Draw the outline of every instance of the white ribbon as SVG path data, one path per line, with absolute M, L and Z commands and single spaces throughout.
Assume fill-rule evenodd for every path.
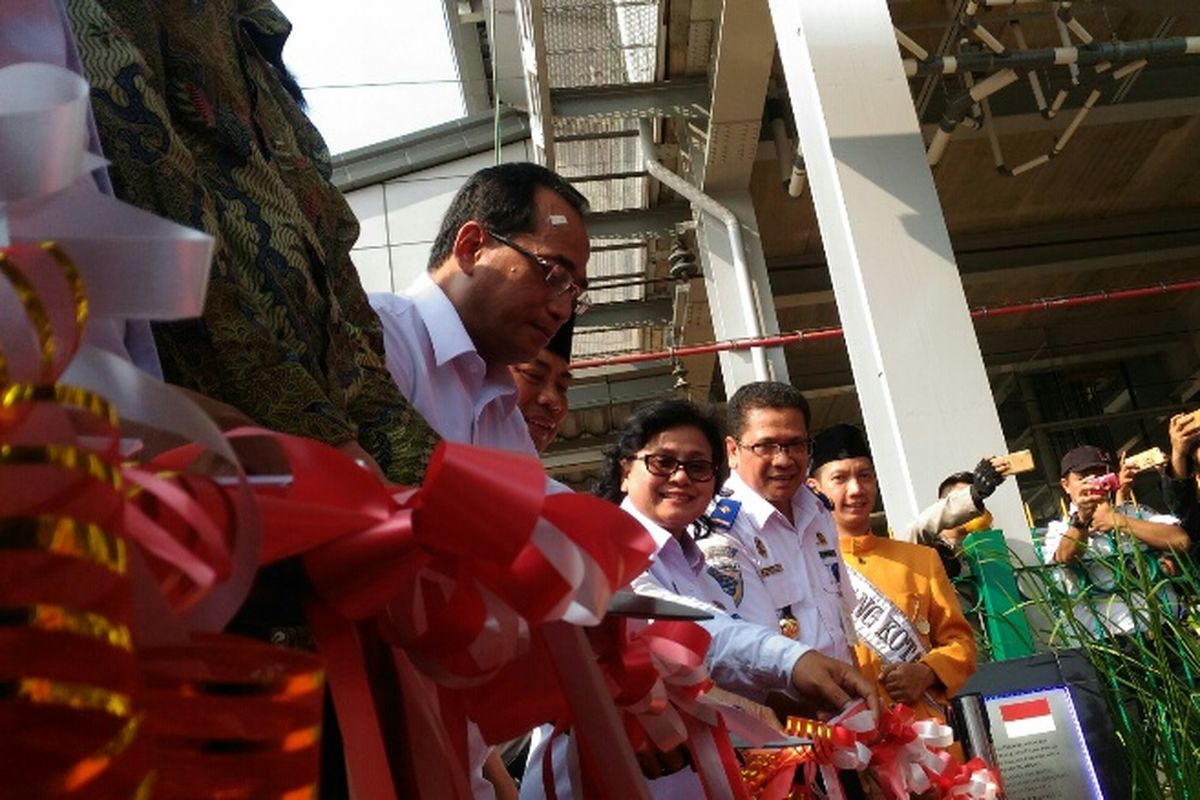
M 178 319 L 198 316 L 202 312 L 213 245 L 211 237 L 99 193 L 87 173 L 108 163 L 86 150 L 89 91 L 86 81 L 69 70 L 48 64 L 24 63 L 0 68 L 0 220 L 7 214 L 7 236 L 13 240 L 56 241 L 75 260 L 86 287 L 92 316 L 132 319 Z M 8 244 L 7 238 L 0 235 L 0 247 Z
M 202 311 L 213 244 L 212 238 L 99 193 L 88 173 L 107 164 L 102 158 L 86 151 L 89 91 L 86 81 L 67 69 L 43 63 L 22 63 L 0 68 L 0 246 L 8 246 L 8 237 L 35 243 L 52 239 L 72 258 L 83 282 L 91 318 L 175 319 L 198 316 Z M 84 345 L 59 379 L 106 396 L 123 419 L 145 424 L 201 444 L 236 466 L 234 451 L 209 418 L 178 391 L 105 352 Z M 244 482 L 235 496 L 237 534 L 234 541 L 234 574 L 181 615 L 183 624 L 190 630 L 222 630 L 244 599 L 255 573 L 259 543 L 256 507 Z M 178 623 L 148 577 L 135 582 L 139 633 L 161 641 L 174 637 Z M 31 337 L 25 319 L 8 283 L 0 280 L 0 343 L 19 349 Z M 44 262 L 23 265 L 41 270 L 28 278 L 43 301 L 54 307 L 73 307 L 60 296 L 65 289 L 46 277 Z M 150 576 L 136 552 L 131 556 L 135 570 Z M 18 358 L 10 367 L 19 379 L 26 371 Z
M 966 797 L 975 800 L 996 800 L 999 796 L 999 786 L 994 780 L 990 770 L 982 769 L 972 773 L 968 784 L 955 787 L 950 794 L 955 797 Z
M 53 194 L 73 184 L 81 174 L 104 164 L 103 160 L 85 151 L 89 93 L 86 81 L 68 70 L 48 64 L 24 63 L 0 68 L 0 204 Z

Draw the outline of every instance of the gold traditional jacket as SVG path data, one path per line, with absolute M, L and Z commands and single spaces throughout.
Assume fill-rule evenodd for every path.
M 972 629 L 964 616 L 954 590 L 935 550 L 929 547 L 869 535 L 839 537 L 845 564 L 861 574 L 904 613 L 924 644 L 927 653 L 918 659 L 932 669 L 941 684 L 933 686 L 929 692 L 940 705 L 960 689 L 977 667 L 977 650 Z M 879 673 L 885 663 L 875 651 L 860 639 L 855 648 L 856 659 L 865 675 L 875 682 L 883 699 L 892 702 L 879 680 Z M 925 703 L 920 703 L 915 710 L 919 718 L 942 717 Z

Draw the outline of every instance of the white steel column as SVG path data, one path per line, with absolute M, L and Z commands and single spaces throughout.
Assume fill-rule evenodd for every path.
M 1006 447 L 937 196 L 885 0 L 840 0 L 832 3 L 803 0 L 770 0 L 771 12 L 857 388 L 891 526 L 901 532 L 920 509 L 934 500 L 938 482 L 952 471 L 969 468 L 984 454 L 1002 454 Z M 987 503 L 1011 543 L 1024 556 L 1031 541 L 1014 481 L 1008 480 Z

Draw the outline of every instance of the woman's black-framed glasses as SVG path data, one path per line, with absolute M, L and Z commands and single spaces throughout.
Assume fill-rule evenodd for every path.
M 659 477 L 669 478 L 682 468 L 689 479 L 698 482 L 702 482 L 712 479 L 715 474 L 715 464 L 710 460 L 696 459 L 684 461 L 669 455 L 657 454 L 642 455 L 633 457 L 643 462 L 648 472 Z
M 573 304 L 573 311 L 577 316 L 584 313 L 592 306 L 586 293 L 586 289 L 573 279 L 568 269 L 561 264 L 546 257 L 533 252 L 506 237 L 485 229 L 486 233 L 492 238 L 526 257 L 543 270 L 546 284 L 559 295 L 569 294 Z

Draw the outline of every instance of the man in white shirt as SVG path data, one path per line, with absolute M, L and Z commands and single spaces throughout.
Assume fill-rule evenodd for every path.
M 386 362 L 402 393 L 444 439 L 536 454 L 526 423 L 517 406 L 517 391 L 508 366 L 533 359 L 574 311 L 582 309 L 590 244 L 583 220 L 586 200 L 561 177 L 533 163 L 510 163 L 484 169 L 470 178 L 452 202 L 432 249 L 428 270 L 401 295 L 376 294 L 369 297 L 382 321 Z
M 432 248 L 427 271 L 402 294 L 374 294 L 369 297 L 382 322 L 386 365 L 405 397 L 443 439 L 537 455 L 526 421 L 519 410 L 517 389 L 508 366 L 535 358 L 574 311 L 582 309 L 590 244 L 582 216 L 587 204 L 582 195 L 557 174 L 533 163 L 509 163 L 481 170 L 467 180 L 450 205 Z M 476 797 L 491 798 L 493 789 L 479 779 L 488 751 L 474 726 L 469 727 L 472 762 L 469 773 Z M 503 780 L 504 771 L 497 755 L 489 766 L 489 777 Z M 511 784 L 500 791 L 516 791 Z

